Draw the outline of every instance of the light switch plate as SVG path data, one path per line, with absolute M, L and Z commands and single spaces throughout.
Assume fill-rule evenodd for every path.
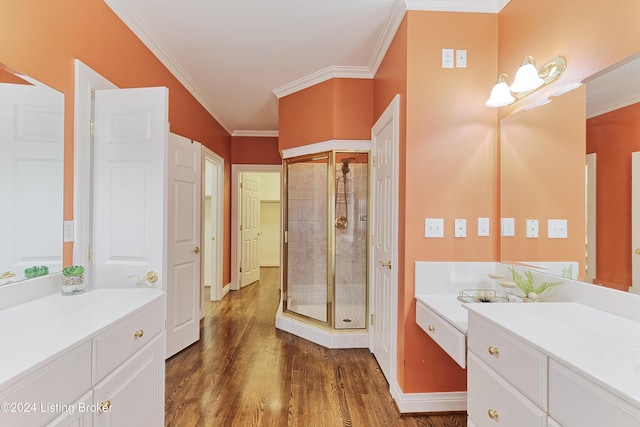
M 444 218 L 425 218 L 425 238 L 444 238 Z
M 455 219 L 454 222 L 454 237 L 461 238 L 467 237 L 466 236 L 466 219 Z
M 443 48 L 442 51 L 442 68 L 454 68 L 454 49 L 450 48 Z
M 467 66 L 467 50 L 457 50 L 455 51 L 456 57 L 456 67 L 459 68 L 466 68 Z
M 568 229 L 567 231 L 568 225 L 566 219 L 548 219 L 548 238 L 552 239 L 553 238 L 568 238 Z
M 529 238 L 538 238 L 539 236 L 539 221 L 536 219 L 527 219 L 526 222 L 526 237 Z
M 477 233 L 479 237 L 486 237 L 490 236 L 490 219 L 488 218 L 478 218 L 478 233 Z
M 515 236 L 515 222 L 514 218 L 502 218 L 501 221 L 501 236 L 506 237 L 511 237 Z
M 72 242 L 74 239 L 74 223 L 72 220 L 68 220 L 63 222 L 63 242 Z

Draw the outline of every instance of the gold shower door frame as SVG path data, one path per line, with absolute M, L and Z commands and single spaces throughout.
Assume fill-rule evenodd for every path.
M 336 156 L 342 154 L 367 155 L 367 169 L 366 216 L 370 218 L 370 187 L 369 182 L 370 172 L 369 151 L 335 150 L 290 158 L 283 161 L 283 224 L 283 272 L 282 276 L 283 284 L 283 313 L 305 322 L 330 329 L 335 328 L 336 322 L 335 314 L 336 286 L 336 229 L 334 221 L 336 217 Z M 326 240 L 327 244 L 326 263 L 326 283 L 325 320 L 297 312 L 290 307 L 292 299 L 290 292 L 289 274 L 290 252 L 289 237 L 290 221 L 289 166 L 302 163 L 318 162 L 326 159 L 326 187 L 327 191 L 326 200 L 327 215 L 326 222 Z M 367 221 L 365 236 L 366 256 L 364 262 L 366 274 L 365 279 L 365 299 L 364 328 L 352 328 L 358 330 L 368 330 L 369 306 L 369 281 L 368 272 L 369 246 L 368 242 L 369 230 L 369 221 Z M 347 328 L 343 328 L 339 331 L 349 330 Z M 319 260 L 313 260 L 316 264 Z

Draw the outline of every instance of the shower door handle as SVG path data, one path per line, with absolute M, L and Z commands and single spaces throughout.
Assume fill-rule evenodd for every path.
M 392 264 L 391 261 L 383 262 L 384 261 L 379 261 L 379 262 L 382 267 L 386 267 L 390 269 L 392 268 Z

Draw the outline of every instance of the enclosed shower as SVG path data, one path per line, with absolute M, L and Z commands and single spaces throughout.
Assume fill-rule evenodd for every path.
M 285 215 L 283 282 L 283 313 L 325 328 L 362 330 L 367 328 L 367 257 L 369 175 L 368 154 L 364 152 L 328 152 L 288 159 L 285 162 Z

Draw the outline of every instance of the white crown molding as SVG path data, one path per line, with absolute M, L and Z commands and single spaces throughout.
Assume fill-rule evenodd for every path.
M 315 85 L 334 78 L 372 79 L 373 77 L 369 67 L 365 66 L 330 66 L 321 70 L 299 79 L 276 88 L 272 91 L 278 99 L 291 94 Z
M 279 137 L 279 131 L 275 130 L 236 130 L 230 135 L 233 137 Z
M 595 108 L 593 107 L 587 106 L 587 111 L 586 118 L 588 119 L 634 104 L 640 102 L 640 93 L 628 93 L 624 98 L 618 99 L 609 104 L 603 105 L 599 105 Z
M 499 13 L 510 0 L 423 0 L 405 0 L 407 10 L 439 11 L 452 12 L 487 13 Z
M 280 150 L 283 159 L 287 159 L 304 155 L 340 150 L 355 151 L 371 151 L 371 140 L 328 140 L 320 142 L 313 143 L 303 146 Z
M 383 29 L 372 53 L 369 63 L 369 70 L 371 70 L 371 74 L 375 76 L 384 58 L 407 11 L 407 8 L 405 0 L 395 0 L 390 13 L 383 27 Z
M 220 115 L 218 109 L 212 101 L 207 98 L 187 73 L 169 51 L 157 38 L 124 0 L 103 0 L 125 24 L 176 78 L 212 116 L 230 135 L 233 132 L 225 124 Z

